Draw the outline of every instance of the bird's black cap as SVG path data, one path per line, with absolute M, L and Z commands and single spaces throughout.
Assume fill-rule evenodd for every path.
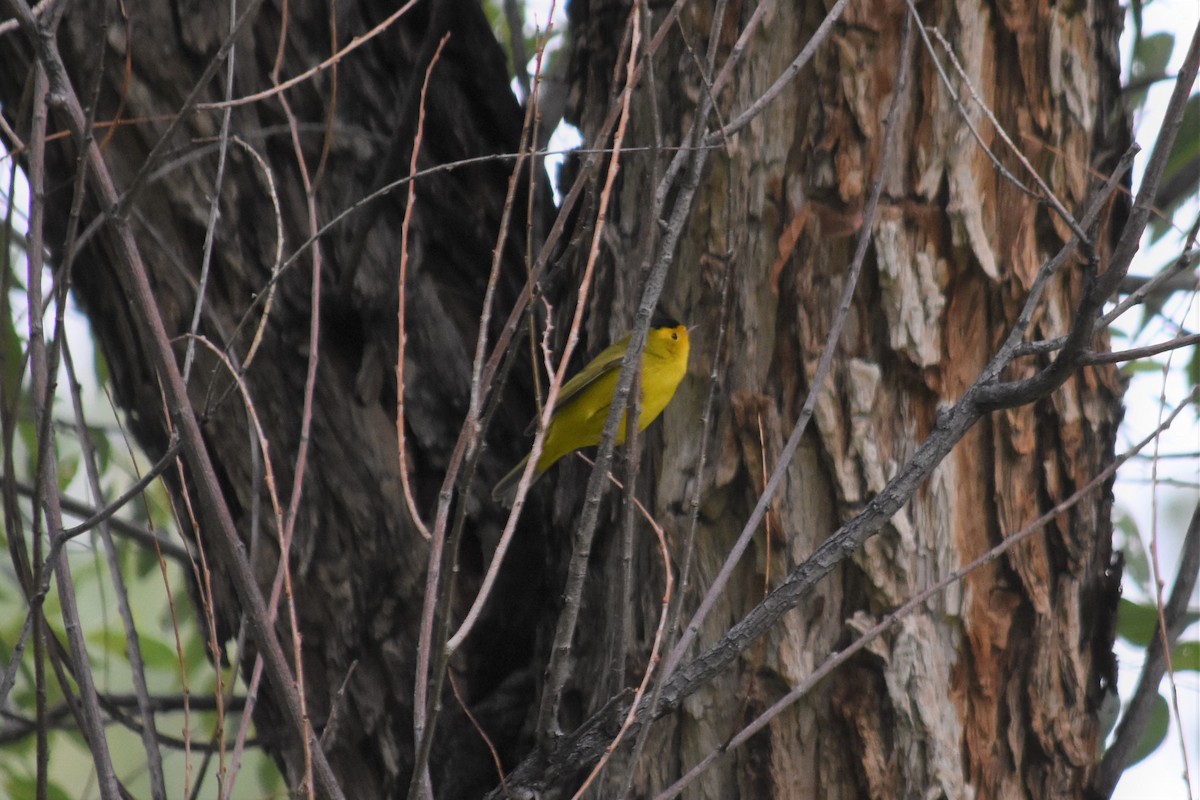
M 679 327 L 682 323 L 667 315 L 660 311 L 656 311 L 652 317 L 650 324 L 651 329 L 668 328 Z

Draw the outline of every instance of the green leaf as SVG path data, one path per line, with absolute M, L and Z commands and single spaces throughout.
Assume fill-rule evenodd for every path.
M 107 653 L 114 656 L 124 657 L 125 651 L 125 637 L 123 631 L 113 628 L 105 628 L 91 630 L 86 634 L 86 638 L 89 642 L 98 646 Z
M 1158 613 L 1154 604 L 1139 604 L 1122 597 L 1119 604 L 1117 631 L 1119 636 L 1132 644 L 1145 648 L 1153 638 L 1158 619 Z M 1200 613 L 1188 611 L 1185 615 L 1185 625 L 1191 625 L 1200 619 Z
M 205 640 L 200 635 L 196 635 L 195 628 L 188 629 L 182 638 L 185 666 L 190 673 L 199 670 L 208 663 L 208 652 Z
M 1123 375 L 1128 376 L 1135 374 L 1152 372 L 1161 374 L 1165 368 L 1162 363 L 1150 358 L 1140 359 L 1127 362 L 1121 365 L 1120 370 Z M 1143 319 L 1141 323 L 1142 328 L 1147 323 L 1148 319 Z
M 1117 632 L 1120 637 L 1139 647 L 1146 647 L 1151 640 L 1158 621 L 1157 609 L 1152 605 L 1135 603 L 1125 598 L 1121 598 L 1119 605 Z
M 60 459 L 58 463 L 58 485 L 60 491 L 66 491 L 77 474 L 80 463 L 80 454 L 77 452 L 68 455 Z
M 6 778 L 4 783 L 9 797 L 16 798 L 32 798 L 37 797 L 37 785 L 35 776 L 23 776 L 10 773 Z M 47 782 L 47 800 L 72 800 L 73 796 L 52 780 Z
M 1131 71 L 1134 81 L 1147 78 L 1152 79 L 1165 75 L 1166 69 L 1173 51 L 1175 40 L 1174 33 L 1161 32 L 1138 38 L 1134 43 L 1132 58 Z
M 93 367 L 97 385 L 102 386 L 108 382 L 110 377 L 110 371 L 106 360 L 101 351 L 101 347 L 93 347 Z
M 37 428 L 32 419 L 19 419 L 16 426 L 16 431 L 25 449 L 26 460 L 24 476 L 32 480 L 32 476 L 36 476 L 37 440 Z
M 1117 519 L 1116 526 L 1123 536 L 1124 541 L 1121 547 L 1125 560 L 1125 577 L 1141 590 L 1145 594 L 1149 594 L 1152 586 L 1149 561 L 1136 526 L 1136 521 L 1127 513 L 1121 512 Z
M 1172 668 L 1176 671 L 1189 671 L 1200 672 L 1200 641 L 1188 641 L 1177 644 L 1172 653 Z
M 269 758 L 261 757 L 258 761 L 257 771 L 260 791 L 270 796 L 277 794 L 283 794 L 286 790 L 286 786 L 274 760 Z
M 179 659 L 174 648 L 161 640 L 140 633 L 138 637 L 139 646 L 143 660 L 147 667 L 173 672 L 178 672 L 179 666 Z
M 140 579 L 145 579 L 150 573 L 159 571 L 159 564 L 157 552 L 150 547 L 139 547 L 132 548 L 133 568 L 136 576 Z
M 1189 98 L 1184 111 L 1181 128 L 1167 161 L 1155 199 L 1156 213 L 1151 222 L 1151 242 L 1156 241 L 1170 229 L 1173 213 L 1185 202 L 1195 196 L 1195 187 L 1200 176 L 1200 137 L 1195 134 L 1200 128 L 1200 93 Z
M 98 472 L 102 477 L 108 472 L 111 466 L 112 450 L 112 441 L 101 428 L 91 426 L 88 430 L 91 445 L 95 454 Z
M 1128 766 L 1132 766 L 1144 759 L 1155 751 L 1164 741 L 1169 728 L 1170 720 L 1170 714 L 1168 702 L 1159 694 L 1155 699 L 1148 721 Z

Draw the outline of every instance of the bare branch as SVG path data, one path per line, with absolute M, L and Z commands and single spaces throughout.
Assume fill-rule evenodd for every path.
M 42 319 L 42 244 L 45 201 L 44 164 L 47 105 L 51 88 L 46 69 L 39 67 L 35 70 L 33 118 L 29 177 L 31 204 L 29 228 L 32 248 L 29 254 L 26 290 L 28 299 L 29 353 L 34 401 L 34 414 L 39 429 L 38 482 L 47 529 L 54 532 L 62 530 L 62 514 L 58 499 L 56 454 L 51 444 L 50 425 L 54 375 L 47 356 Z M 119 796 L 118 783 L 112 763 L 100 713 L 87 647 L 79 617 L 69 559 L 60 546 L 47 561 L 53 567 L 76 680 L 80 691 L 80 727 L 93 758 L 102 798 L 114 800 Z M 44 780 L 44 767 L 39 763 L 39 783 Z M 41 541 L 35 526 L 35 543 Z M 39 708 L 39 723 L 43 720 L 43 710 Z M 40 568 L 35 556 L 35 568 Z
M 241 602 L 248 608 L 247 618 L 254 638 L 265 657 L 267 669 L 280 697 L 282 707 L 292 728 L 304 741 L 315 742 L 315 736 L 301 708 L 297 687 L 273 631 L 266 624 L 266 607 L 240 545 L 237 533 L 217 480 L 152 293 L 147 273 L 128 222 L 118 212 L 112 218 L 114 265 L 125 281 L 136 321 L 146 332 L 147 348 L 159 374 L 172 421 L 180 431 L 184 457 L 191 472 L 206 521 L 212 525 L 212 541 L 219 548 Z M 84 116 L 53 37 L 41 37 L 25 0 L 5 0 L 33 44 L 50 80 L 50 95 L 63 113 L 76 141 L 85 142 Z M 94 142 L 86 147 L 89 184 L 102 206 L 115 207 L 121 202 L 102 153 Z M 320 748 L 313 750 L 315 771 L 324 793 L 339 800 L 343 795 Z M 261 0 L 251 0 L 250 8 L 239 20 L 239 27 L 257 9 Z M 193 93 L 194 97 L 207 82 L 203 79 Z M 147 168 L 154 162 L 153 153 L 146 161 Z M 229 47 L 236 29 L 224 45 Z M 126 195 L 125 202 L 129 203 L 132 193 Z M 165 146 L 161 141 L 154 152 Z
M 1148 357 L 1164 352 L 1174 351 L 1181 348 L 1200 343 L 1200 334 L 1191 334 L 1177 337 L 1167 341 L 1139 348 L 1105 353 L 1092 353 L 1086 354 L 1081 358 L 1081 363 L 1087 365 L 1110 363 L 1120 363 Z
M 734 135 L 765 110 L 765 109 L 800 72 L 830 35 L 834 25 L 840 18 L 849 0 L 838 0 L 830 10 L 800 53 L 768 89 L 745 110 L 724 127 L 707 135 L 702 141 L 705 146 L 713 145 Z
M 166 800 L 167 794 L 158 734 L 146 678 L 138 630 L 132 614 L 130 600 L 120 562 L 107 524 L 99 523 L 99 534 L 117 601 L 117 609 L 125 632 L 125 647 L 138 706 L 142 716 L 141 736 L 146 757 L 151 796 L 156 800 Z M 89 436 L 71 351 L 64 338 L 63 356 L 68 378 L 70 395 L 86 472 L 93 496 L 100 502 L 103 497 L 96 455 Z M 59 303 L 59 315 L 64 314 L 65 299 Z
M 647 310 L 644 325 L 640 308 L 638 323 L 631 334 L 613 399 L 610 404 L 600 446 L 588 485 L 587 497 L 575 537 L 564 592 L 563 607 L 559 614 L 550 654 L 536 728 L 539 742 L 552 742 L 560 736 L 558 714 L 562 691 L 569 676 L 569 660 L 595 528 L 596 515 L 600 496 L 611 461 L 613 446 L 635 370 L 640 362 L 646 339 L 650 315 Z M 625 70 L 626 82 L 622 98 L 622 109 L 613 138 L 613 151 L 600 195 L 597 214 L 572 325 L 556 379 L 559 383 L 565 375 L 569 356 L 577 339 L 604 230 L 613 189 L 620 164 L 620 150 L 629 120 L 636 63 L 640 59 L 641 17 L 636 2 L 628 15 L 631 37 Z M 535 448 L 518 488 L 518 501 L 528 486 L 538 459 Z M 542 418 L 542 427 L 548 426 L 557 387 L 552 387 Z M 658 300 L 656 291 L 651 306 Z M 518 512 L 514 504 L 513 517 Z

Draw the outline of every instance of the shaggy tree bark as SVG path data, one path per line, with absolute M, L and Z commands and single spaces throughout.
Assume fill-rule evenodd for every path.
M 924 23 L 941 31 L 965 70 L 956 76 L 944 49 L 935 51 L 968 110 L 956 107 L 919 38 L 903 50 L 906 5 L 849 3 L 829 42 L 765 112 L 714 152 L 664 291 L 663 306 L 696 324 L 691 373 L 653 442 L 652 510 L 677 542 L 683 540 L 693 491 L 700 499 L 693 581 L 684 605 L 694 609 L 759 496 L 807 395 L 840 297 L 874 180 L 884 182 L 866 264 L 810 427 L 747 557 L 709 616 L 699 640 L 710 644 L 887 482 L 929 434 L 942 406 L 962 397 L 1009 331 L 1037 270 L 1072 234 L 1054 212 L 1007 181 L 968 131 L 968 119 L 1006 168 L 1028 185 L 1031 178 L 970 99 L 967 80 L 1068 209 L 1077 210 L 1126 147 L 1115 57 L 1121 10 L 1104 3 L 1065 9 L 1045 3 L 923 5 Z M 1111 644 L 1119 575 L 1112 568 L 1108 491 L 1091 495 L 1037 536 L 929 602 L 693 785 L 694 797 L 1081 797 L 1092 780 L 1101 741 L 1096 711 L 1115 678 Z M 1085 369 L 1042 402 L 997 413 L 973 428 L 891 523 L 724 672 L 655 726 L 637 772 L 638 796 L 650 796 L 725 741 L 840 648 L 906 599 L 1024 526 L 1092 478 L 1111 458 L 1122 388 L 1114 370 Z M 715 24 L 708 4 L 688 5 L 654 61 L 655 83 L 641 96 L 628 147 L 680 143 L 712 78 L 702 68 Z M 718 121 L 725 124 L 758 98 L 795 57 L 830 7 L 779 3 L 767 10 L 731 80 L 717 87 Z M 610 239 L 612 278 L 601 278 L 592 313 L 616 331 L 629 323 L 611 298 L 636 296 L 638 258 L 652 232 L 645 188 L 656 184 L 654 158 L 628 153 Z M 626 3 L 573 4 L 573 49 L 580 127 L 593 142 L 621 65 Z M 590 711 L 608 700 L 602 646 L 617 615 L 596 597 L 573 685 Z M 1061 337 L 1073 320 L 1085 279 L 1078 260 L 1050 285 L 1029 334 L 1032 339 Z M 652 539 L 639 546 L 635 630 L 654 631 L 661 583 Z M 721 66 L 754 9 L 725 8 L 716 63 Z M 712 372 L 719 376 L 705 469 L 701 474 L 700 417 Z M 880 164 L 890 103 L 899 103 L 891 158 Z M 1049 362 L 1025 358 L 1008 377 L 1026 377 Z M 903 88 L 896 83 L 905 61 L 911 77 Z M 644 659 L 645 635 L 630 645 Z
M 661 422 L 643 435 L 638 493 L 666 532 L 678 570 L 694 533 L 683 620 L 696 608 L 768 481 L 810 391 L 816 411 L 747 556 L 703 623 L 691 657 L 718 639 L 883 488 L 979 375 L 1011 328 L 1040 268 L 1073 234 L 1055 210 L 1014 185 L 968 132 L 968 119 L 1008 172 L 1034 183 L 975 103 L 956 104 L 934 65 L 942 63 L 959 98 L 974 89 L 1067 209 L 1077 214 L 1125 149 L 1127 129 L 1116 105 L 1118 4 L 957 3 L 921 7 L 963 66 L 958 76 L 944 48 L 928 52 L 904 2 L 850 3 L 805 68 L 750 124 L 714 142 L 658 305 L 695 328 L 689 375 Z M 406 186 L 354 212 L 306 247 L 313 231 L 376 188 L 408 173 L 426 71 L 430 73 L 418 167 L 517 151 L 522 120 L 495 41 L 477 4 L 421 3 L 333 66 L 278 94 L 233 106 L 217 224 L 209 226 L 223 107 L 188 108 L 140 187 L 117 212 L 131 222 L 152 278 L 158 308 L 183 362 L 209 227 L 214 233 L 199 333 L 232 356 L 263 429 L 275 486 L 287 506 L 300 454 L 306 455 L 291 562 L 308 713 L 347 797 L 403 796 L 414 768 L 413 676 L 429 549 L 404 510 L 396 431 L 397 306 Z M 1106 490 L 1089 495 L 1046 528 L 915 612 L 708 771 L 688 792 L 695 797 L 1085 797 L 1099 760 L 1099 700 L 1115 678 L 1111 647 L 1117 592 Z M 1087 367 L 1046 398 L 983 418 L 878 534 L 712 680 L 676 698 L 635 751 L 620 750 L 602 791 L 615 797 L 630 775 L 634 797 L 658 793 L 891 610 L 1064 500 L 1111 462 L 1122 387 L 1112 367 Z M 628 329 L 667 222 L 653 217 L 654 190 L 708 97 L 716 109 L 704 132 L 736 118 L 781 76 L 828 12 L 826 5 L 688 3 L 675 19 L 656 6 L 634 30 L 628 2 L 572 3 L 571 112 L 590 146 L 611 146 L 614 99 L 626 80 L 630 41 L 643 58 L 637 80 L 584 331 L 590 353 Z M 499 157 L 418 178 L 407 247 L 405 382 L 407 461 L 418 509 L 431 515 L 467 409 L 476 334 L 513 160 Z M 535 490 L 484 617 L 451 663 L 455 681 L 506 770 L 527 759 L 512 780 L 566 798 L 600 753 L 575 739 L 535 742 L 539 698 L 588 468 L 567 458 Z M 56 32 L 71 83 L 94 104 L 104 156 L 121 190 L 131 186 L 231 26 L 210 7 L 76 3 Z M 620 503 L 603 505 L 557 726 L 569 733 L 639 679 L 658 623 L 664 575 L 653 536 L 641 526 L 625 551 Z M 224 365 L 199 346 L 187 385 L 223 490 L 265 593 L 275 575 L 279 538 L 247 413 Z M 231 97 L 247 97 L 310 68 L 389 17 L 392 3 L 263 2 L 235 40 Z M 70 270 L 138 439 L 155 455 L 169 442 L 159 381 L 114 258 L 111 226 L 104 222 L 78 252 Z M 505 521 L 486 490 L 521 454 L 535 386 L 525 345 L 488 432 L 479 478 L 455 498 L 468 512 L 452 615 L 465 614 Z M 436 797 L 476 797 L 499 784 L 491 755 L 446 688 L 430 771 Z M 589 161 L 580 172 L 592 190 L 544 287 L 556 346 L 566 340 L 604 175 Z M 518 200 L 503 251 L 494 320 L 512 309 L 549 218 L 546 193 Z M 1026 340 L 1063 336 L 1077 314 L 1088 273 L 1076 258 L 1048 283 Z M 294 787 L 304 778 L 304 754 L 270 682 L 255 715 L 260 736 Z M 35 51 L 27 36 L 9 33 L 0 67 L 0 102 L 16 132 Z M 241 605 L 203 526 L 190 534 L 206 556 L 220 639 L 236 633 Z M 78 147 L 67 136 L 50 149 L 50 229 L 64 235 Z M 826 378 L 815 380 L 863 226 L 871 244 Z M 273 195 L 279 203 L 285 261 L 254 362 L 243 369 L 277 256 Z M 198 88 L 205 105 L 226 98 L 224 66 Z M 1004 378 L 1030 376 L 1054 359 L 1052 353 L 1018 360 Z M 317 350 L 309 348 L 315 282 L 320 287 Z M 310 431 L 302 398 L 315 362 Z M 174 485 L 184 521 L 190 477 Z M 883 188 L 874 217 L 865 216 L 877 180 Z M 111 212 L 89 199 L 86 222 Z M 1109 234 L 1092 234 L 1102 263 Z M 883 120 L 895 108 L 890 151 Z M 688 194 L 673 183 L 666 207 Z M 276 629 L 290 643 L 286 612 Z

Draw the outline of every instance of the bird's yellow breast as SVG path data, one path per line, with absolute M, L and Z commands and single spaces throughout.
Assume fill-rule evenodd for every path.
M 538 461 L 538 473 L 543 472 L 564 456 L 577 449 L 599 444 L 619 377 L 620 363 L 618 358 L 613 365 L 555 409 L 547 434 L 543 451 Z M 655 328 L 650 331 L 642 358 L 640 381 L 641 397 L 638 429 L 643 430 L 660 416 L 672 398 L 686 372 L 689 352 L 689 340 L 687 327 L 681 325 L 670 328 Z M 624 443 L 626 430 L 624 414 L 617 432 L 617 444 Z

